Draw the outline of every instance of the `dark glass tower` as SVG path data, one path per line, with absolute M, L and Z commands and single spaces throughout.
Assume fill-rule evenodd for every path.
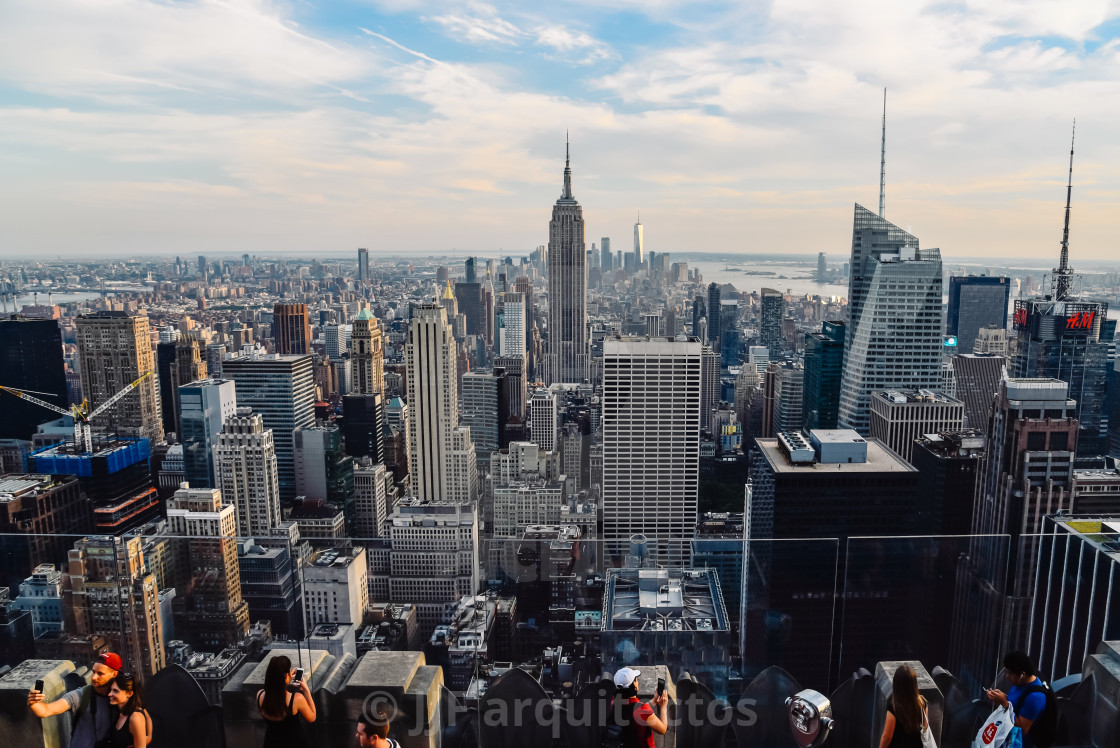
M 782 319 L 784 315 L 784 299 L 779 291 L 764 287 L 761 291 L 760 329 L 760 343 L 768 349 L 771 359 L 777 358 L 782 348 Z
M 1109 363 L 1109 341 L 1101 338 L 1108 308 L 1105 302 L 1035 299 L 1015 301 L 1014 327 L 1017 334 L 1017 351 L 1011 362 L 1012 376 L 1026 378 L 1053 378 L 1069 383 L 1069 397 L 1076 401 L 1076 412 L 1079 423 L 1077 456 L 1105 455 L 1107 423 L 1105 408 Z
M 35 397 L 63 408 L 67 407 L 66 382 L 60 329 L 57 321 L 52 319 L 29 319 L 15 314 L 0 320 L 0 386 L 37 391 Z M 46 409 L 8 394 L 0 394 L 0 438 L 15 438 L 29 440 L 39 424 L 57 417 Z
M 708 285 L 708 301 L 707 305 L 708 315 L 708 342 L 715 347 L 720 345 L 720 311 L 721 297 L 720 286 L 713 282 Z
M 803 416 L 805 429 L 833 429 L 837 426 L 846 324 L 842 321 L 824 321 L 820 332 L 806 335 L 803 398 Z
M 949 294 L 946 323 L 946 335 L 957 337 L 958 350 L 964 353 L 971 353 L 979 330 L 991 324 L 1005 329 L 1010 291 L 1010 278 L 991 276 L 951 276 L 949 280 Z

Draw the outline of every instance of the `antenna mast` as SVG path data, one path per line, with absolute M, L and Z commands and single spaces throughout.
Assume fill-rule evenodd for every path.
M 1064 226 L 1061 244 L 1060 261 L 1059 267 L 1054 270 L 1054 298 L 1058 301 L 1065 301 L 1069 296 L 1073 271 L 1068 264 L 1068 246 L 1072 185 L 1072 172 L 1076 126 L 1076 120 L 1074 120 L 1071 141 L 1070 162 L 1067 186 L 1067 200 L 1065 209 Z
M 885 139 L 886 117 L 886 95 L 887 91 L 884 87 L 883 104 L 882 133 L 881 150 L 881 166 L 880 183 L 879 206 L 879 217 L 884 219 L 885 209 Z

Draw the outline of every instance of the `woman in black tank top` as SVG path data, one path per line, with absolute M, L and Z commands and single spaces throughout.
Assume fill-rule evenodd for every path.
M 263 748 L 306 748 L 310 745 L 304 733 L 301 717 L 309 723 L 314 722 L 317 716 L 315 705 L 306 682 L 301 681 L 298 688 L 289 688 L 293 676 L 290 659 L 283 655 L 271 658 L 266 670 L 265 686 L 257 695 L 259 709 L 266 726 Z
M 140 682 L 131 674 L 122 672 L 114 678 L 109 695 L 109 702 L 117 711 L 117 715 L 111 725 L 108 734 L 98 744 L 99 748 L 146 748 L 152 737 L 151 720 L 143 706 L 143 690 Z

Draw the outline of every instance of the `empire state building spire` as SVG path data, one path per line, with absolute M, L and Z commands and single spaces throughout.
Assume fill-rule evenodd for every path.
M 561 200 L 573 200 L 571 185 L 570 150 L 570 143 L 566 132 L 566 157 L 564 173 L 564 185 Z
M 563 193 L 553 206 L 549 229 L 549 239 L 547 251 L 548 277 L 548 320 L 544 377 L 546 384 L 561 382 L 582 383 L 589 375 L 590 352 L 588 342 L 586 309 L 587 297 L 587 270 L 584 220 L 581 207 L 571 194 L 570 146 L 566 145 Z

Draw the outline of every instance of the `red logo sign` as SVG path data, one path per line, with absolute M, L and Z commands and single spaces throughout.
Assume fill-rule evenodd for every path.
M 1067 318 L 1067 322 L 1066 329 L 1091 329 L 1095 313 L 1093 310 L 1088 312 L 1078 312 Z
M 1027 321 L 1027 312 L 1026 308 L 1022 308 L 1015 311 L 1013 321 L 1015 327 L 1020 327 L 1025 325 Z
M 998 728 L 997 723 L 990 723 L 985 729 L 982 735 L 982 739 L 985 745 L 991 744 L 996 735 Z

